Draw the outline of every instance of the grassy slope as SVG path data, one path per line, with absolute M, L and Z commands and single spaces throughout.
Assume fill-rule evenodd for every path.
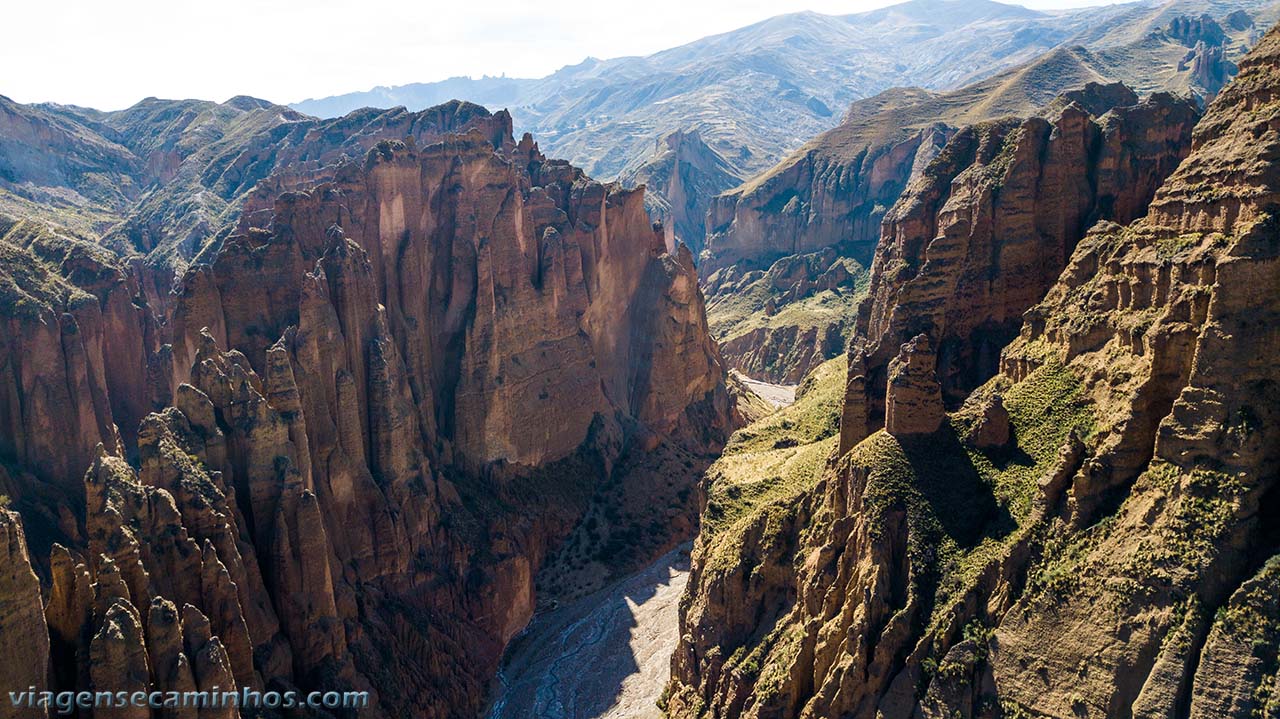
M 869 282 L 869 272 L 853 259 L 840 258 L 854 279 L 853 291 L 823 290 L 795 302 L 780 304 L 776 313 L 770 316 L 765 310 L 770 298 L 776 301 L 780 292 L 772 288 L 767 278 L 761 277 L 737 291 L 722 293 L 710 300 L 707 308 L 709 325 L 714 337 L 721 342 L 732 340 L 761 327 L 774 328 L 793 326 L 804 328 L 827 325 L 855 315 L 858 303 L 865 295 Z
M 703 514 L 701 538 L 710 551 L 707 557 L 731 556 L 743 532 L 760 516 L 783 509 L 814 486 L 828 457 L 836 446 L 845 385 L 846 360 L 841 357 L 826 362 L 810 373 L 799 390 L 796 403 L 758 421 L 734 434 L 721 457 L 707 472 L 707 507 Z
M 1049 363 L 1016 385 L 997 377 L 975 393 L 975 399 L 994 391 L 1002 394 L 1015 441 L 1005 448 L 985 450 L 970 446 L 963 440 L 975 418 L 976 404 L 964 406 L 936 436 L 898 439 L 881 430 L 853 449 L 847 461 L 869 468 L 867 499 L 872 508 L 906 507 L 909 521 L 909 546 L 918 585 L 936 598 L 931 605 L 942 608 L 967 588 L 982 568 L 1026 530 L 1038 479 L 1051 468 L 1070 433 L 1090 434 L 1095 420 L 1073 374 L 1060 364 Z M 846 367 L 844 357 L 826 362 L 806 378 L 798 403 L 736 432 L 724 454 L 708 471 L 708 496 L 702 531 L 708 569 L 736 561 L 744 531 L 762 519 L 769 524 L 783 521 L 797 501 L 817 485 L 836 446 Z M 821 517 L 810 524 L 822 525 Z

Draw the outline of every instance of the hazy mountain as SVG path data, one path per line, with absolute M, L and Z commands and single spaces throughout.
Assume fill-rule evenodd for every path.
M 721 191 L 767 168 L 812 137 L 835 126 L 851 102 L 896 86 L 908 85 L 937 90 L 957 88 L 1027 62 L 1053 48 L 1079 44 L 1095 49 L 1125 46 L 1167 22 L 1167 17 L 1232 3 L 1181 0 L 1165 3 L 1143 2 L 1045 13 L 994 1 L 914 0 L 887 8 L 843 17 L 806 12 L 777 16 L 749 26 L 646 56 L 584 61 L 537 80 L 497 78 L 465 79 L 383 88 L 296 103 L 294 109 L 321 116 L 335 116 L 363 106 L 423 108 L 453 97 L 511 111 L 517 130 L 533 131 L 546 151 L 580 165 L 594 176 L 608 178 L 645 175 L 635 167 L 655 153 L 655 141 L 677 131 L 694 131 L 729 171 Z M 702 230 L 693 227 L 683 238 L 697 249 L 702 245 Z M 661 215 L 662 194 L 657 192 L 650 207 Z M 698 211 L 707 208 L 710 197 L 694 198 Z M 1257 9 L 1267 3 L 1256 1 L 1233 4 Z
M 1230 78 L 1239 59 L 1276 15 L 1275 3 L 1187 1 L 1123 7 L 1115 26 L 1090 28 L 1084 34 L 1094 45 L 1065 44 L 1018 66 L 955 90 L 935 91 L 918 88 L 894 88 L 852 104 L 839 125 L 819 135 L 766 171 L 711 201 L 700 268 L 712 327 L 731 366 L 775 381 L 801 374 L 815 363 L 841 352 L 850 326 L 842 315 L 860 299 L 847 293 L 836 298 L 811 293 L 828 268 L 844 272 L 850 260 L 865 270 L 881 237 L 881 222 L 913 177 L 930 162 L 955 131 L 967 125 L 1003 117 L 1036 115 L 1059 94 L 1096 84 L 1123 83 L 1143 96 L 1158 91 L 1208 98 Z M 808 281 L 776 284 L 772 265 L 780 262 L 788 278 L 793 268 L 809 267 Z M 785 355 L 768 349 L 787 346 Z M 1077 92 L 1074 100 L 1088 106 Z

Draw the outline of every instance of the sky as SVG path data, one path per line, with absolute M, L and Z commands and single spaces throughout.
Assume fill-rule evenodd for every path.
M 5 40 L 0 45 L 0 94 L 21 102 L 58 102 L 109 110 L 122 109 L 146 97 L 225 100 L 241 93 L 284 103 L 389 85 L 434 81 L 456 76 L 506 75 L 516 77 L 540 77 L 590 56 L 601 58 L 648 54 L 784 13 L 807 10 L 831 14 L 848 14 L 893 4 L 893 0 L 643 0 L 628 2 L 589 0 L 416 0 L 42 0 L 0 0 Z M 1019 4 L 1044 9 L 1104 4 L 1110 0 L 1021 0 Z

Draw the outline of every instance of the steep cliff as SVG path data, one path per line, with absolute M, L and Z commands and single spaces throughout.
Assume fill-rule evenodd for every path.
M 779 259 L 765 272 L 740 270 L 736 265 L 713 271 L 704 284 L 712 327 L 731 366 L 773 381 L 797 381 L 812 367 L 843 352 L 850 336 L 863 337 L 878 398 L 883 399 L 884 371 L 899 345 L 929 327 L 937 327 L 949 398 L 954 402 L 994 373 L 998 351 L 1018 330 L 1021 313 L 1042 297 L 1086 229 L 1100 218 L 1128 222 L 1142 214 L 1155 189 L 1185 155 L 1198 111 L 1187 101 L 1159 93 L 1142 102 L 1125 86 L 1089 84 L 1056 97 L 1036 116 L 984 122 L 958 131 L 928 164 L 911 172 L 914 179 L 884 221 L 883 240 L 874 253 L 870 274 L 836 248 Z M 951 335 L 964 335 L 962 357 Z M 768 290 L 756 286 L 766 277 Z
M 854 334 L 865 376 L 867 418 L 847 416 L 846 450 L 882 425 L 889 366 L 903 343 L 924 332 L 930 336 L 945 401 L 954 410 L 971 391 L 996 374 L 1000 350 L 1020 331 L 1023 313 L 1040 300 L 1064 268 L 1085 231 L 1101 219 L 1127 223 L 1143 215 L 1156 190 L 1190 150 L 1192 129 L 1200 113 L 1189 102 L 1159 93 L 1140 103 L 1109 107 L 1113 99 L 1137 100 L 1093 85 L 1081 92 L 1068 94 L 1051 104 L 1052 118 L 1010 119 L 980 124 L 960 131 L 912 184 L 886 217 L 872 267 L 869 292 L 859 307 Z
M 1041 116 L 1050 121 L 1071 100 L 1098 118 L 1111 107 L 1137 103 L 1122 83 L 1143 95 L 1166 91 L 1176 95 L 1210 99 L 1235 71 L 1234 63 L 1257 39 L 1250 13 L 1240 9 L 1226 17 L 1229 6 L 1191 7 L 1176 3 L 1132 9 L 1133 16 L 1119 25 L 1100 24 L 1077 45 L 1063 46 L 991 78 L 946 93 L 899 87 L 852 104 L 839 126 L 815 138 L 774 167 L 715 199 L 707 216 L 706 243 L 699 262 L 704 281 L 733 266 L 740 273 L 766 270 L 778 260 L 809 256 L 829 248 L 862 267 L 871 267 L 885 215 L 959 128 L 1007 117 Z M 756 322 L 775 326 L 726 346 L 726 361 L 748 373 L 759 367 L 758 355 L 776 355 L 776 348 L 802 337 L 804 328 L 781 325 L 762 316 Z M 777 358 L 770 377 L 775 380 L 811 367 L 813 363 Z M 713 327 L 725 323 L 716 310 L 722 299 L 707 285 Z M 839 328 L 828 322 L 818 335 L 850 334 L 850 327 Z M 793 301 L 775 301 L 774 312 L 785 315 Z M 1199 12 L 1210 9 L 1221 22 Z M 790 311 L 808 315 L 801 306 Z
M 701 252 L 705 238 L 705 219 L 711 199 L 723 192 L 736 186 L 742 181 L 739 170 L 704 142 L 697 131 L 676 131 L 656 140 L 653 153 L 646 157 L 638 158 L 619 171 L 618 180 L 628 187 L 645 186 L 647 203 L 650 216 L 662 222 L 673 240 L 678 239 L 688 245 L 695 255 Z
M 5 439 L 0 487 L 25 519 L 32 552 L 11 550 L 3 603 L 17 612 L 0 618 L 3 644 L 48 634 L 52 688 L 127 690 L 146 683 L 175 688 L 284 687 L 373 691 L 372 716 L 474 717 L 505 644 L 526 624 L 538 597 L 534 578 L 544 566 L 595 582 L 654 557 L 692 535 L 695 481 L 728 435 L 733 410 L 688 249 L 670 255 L 645 213 L 643 193 L 595 183 L 567 163 L 546 159 L 528 136 L 515 142 L 507 115 L 453 105 L 403 117 L 403 140 L 374 142 L 360 121 L 302 141 L 244 196 L 238 227 L 209 245 L 162 303 L 149 303 L 128 262 L 33 220 L 4 225 L 5 344 L 0 346 Z M 576 562 L 566 541 L 589 513 L 611 516 L 598 543 L 626 543 L 633 551 Z M 30 603 L 33 564 L 49 597 L 42 622 L 23 609 Z M 358 161 L 323 161 L 332 147 L 353 148 L 368 140 L 371 150 Z
M 337 119 L 320 120 L 262 100 L 241 96 L 222 103 L 193 100 L 172 101 L 149 98 L 125 110 L 105 113 L 72 106 L 18 104 L 0 96 L 0 213 L 50 222 L 123 255 L 142 255 L 145 260 L 137 269 L 142 286 L 152 304 L 163 305 L 174 282 L 196 255 L 236 228 L 246 196 L 265 178 L 286 167 L 291 174 L 324 171 L 343 160 L 361 158 L 378 141 L 413 136 L 420 144 L 437 140 L 444 134 L 475 126 L 492 135 L 503 131 L 503 121 L 480 106 L 455 101 L 413 114 L 401 108 L 356 111 Z
M 1162 20 L 1164 10 L 1132 22 L 1134 27 L 1098 28 L 1119 34 L 1133 33 L 1133 39 L 1116 39 L 1092 50 L 1082 46 L 1060 47 L 992 77 L 955 90 L 936 92 L 915 88 L 895 88 L 852 104 L 839 125 L 815 138 L 770 169 L 715 200 L 707 217 L 707 243 L 702 259 L 705 274 L 735 262 L 762 268 L 781 256 L 806 253 L 834 245 L 866 265 L 879 236 L 880 221 L 906 187 L 914 169 L 922 169 L 956 128 L 1008 115 L 1023 116 L 1033 114 L 1060 93 L 1091 83 L 1123 83 L 1144 94 L 1160 90 L 1211 97 L 1235 68 L 1228 62 L 1245 53 L 1254 37 L 1252 27 L 1229 23 L 1227 31 L 1211 18 L 1170 17 L 1167 27 L 1144 35 L 1140 29 Z
M 932 366 L 936 326 L 893 351 L 884 403 L 887 427 L 862 438 L 848 432 L 866 412 L 870 376 L 863 353 L 851 354 L 841 430 L 847 440 L 801 492 L 771 496 L 769 480 L 752 489 L 744 534 L 726 542 L 704 541 L 697 548 L 666 707 L 672 716 L 867 717 L 1250 717 L 1276 712 L 1277 625 L 1268 591 L 1275 581 L 1280 379 L 1270 358 L 1277 349 L 1280 231 L 1273 216 L 1279 186 L 1280 30 L 1271 30 L 1196 126 L 1191 153 L 1158 189 L 1145 217 L 1127 226 L 1103 221 L 1076 245 L 1067 264 L 1002 352 L 997 374 L 944 415 L 947 371 Z

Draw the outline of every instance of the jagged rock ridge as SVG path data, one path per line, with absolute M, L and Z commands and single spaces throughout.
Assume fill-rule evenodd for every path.
M 688 250 L 670 255 L 644 211 L 643 192 L 598 184 L 565 162 L 544 158 L 530 137 L 515 141 L 506 114 L 470 113 L 479 122 L 452 123 L 456 107 L 406 115 L 404 140 L 376 142 L 358 161 L 312 162 L 330 147 L 362 142 L 333 127 L 247 192 L 238 228 L 209 245 L 162 304 L 149 303 L 134 264 L 35 220 L 5 221 L 1 273 L 7 331 L 0 349 L 0 406 L 4 407 L 1 486 L 26 528 L 6 514 L 7 542 L 1 643 L 31 643 L 34 659 L 47 654 L 54 689 L 290 687 L 373 691 L 372 716 L 474 717 L 506 642 L 526 624 L 536 602 L 535 577 L 589 510 L 619 514 L 601 540 L 629 541 L 635 552 L 598 563 L 606 572 L 625 570 L 689 537 L 693 482 L 730 430 L 732 409 Z M 623 515 L 603 487 L 633 487 L 643 508 Z
M 1209 99 L 1234 72 L 1234 63 L 1259 36 L 1250 12 L 1262 17 L 1269 11 L 1225 5 L 1171 3 L 1158 6 L 1130 6 L 1124 22 L 1101 23 L 1078 38 L 1004 72 L 959 89 L 941 92 L 899 87 L 854 103 L 838 126 L 817 137 L 768 170 L 712 201 L 707 217 L 707 238 L 699 264 L 705 282 L 713 279 L 718 271 L 736 267 L 738 273 L 767 269 L 780 259 L 808 256 L 832 247 L 845 260 L 871 267 L 883 218 L 958 128 L 1008 116 L 1053 118 L 1065 103 L 1075 101 L 1098 117 L 1109 107 L 1132 103 L 1120 81 L 1143 95 L 1163 91 Z M 725 357 L 731 365 L 747 373 L 760 366 L 755 357 L 772 351 L 797 329 L 759 315 L 758 322 L 775 325 L 775 333 L 760 333 L 753 344 L 741 340 Z M 769 377 L 776 380 L 814 365 L 797 358 L 774 358 Z M 726 324 L 718 309 L 726 306 L 708 282 L 708 297 L 713 327 Z M 1091 99 L 1102 107 L 1096 110 L 1085 97 L 1059 97 L 1089 84 L 1099 85 Z M 810 315 L 801 305 L 787 312 L 788 302 L 777 302 L 773 313 Z
M 1279 632 L 1271 597 L 1280 548 L 1274 530 L 1280 442 L 1280 379 L 1270 358 L 1276 352 L 1280 249 L 1274 212 L 1280 187 L 1276 124 L 1280 109 L 1280 30 L 1273 29 L 1246 59 L 1195 129 L 1191 153 L 1157 191 L 1145 217 L 1127 226 L 1104 221 L 1079 242 L 1064 270 L 1024 318 L 1019 336 L 1002 350 L 998 374 L 980 386 L 929 435 L 923 422 L 874 432 L 836 453 L 806 491 L 761 505 L 729 540 L 697 548 L 667 706 L 671 716 L 818 717 L 1245 717 L 1274 715 Z M 940 388 L 946 377 L 909 357 L 933 350 L 927 334 L 897 352 L 885 405 L 905 399 L 930 412 L 945 409 Z M 865 353 L 850 355 L 845 413 L 868 400 Z
M 958 131 L 927 165 L 911 171 L 914 178 L 898 204 L 886 214 L 882 240 L 875 253 L 868 282 L 860 266 L 835 248 L 776 260 L 767 272 L 739 270 L 735 264 L 712 272 L 705 282 L 711 323 L 728 363 L 774 381 L 797 381 L 812 367 L 843 352 L 850 335 L 864 336 L 879 399 L 883 399 L 884 371 L 900 345 L 924 329 L 937 328 L 949 399 L 954 403 L 995 372 L 998 350 L 1018 331 L 1021 313 L 1042 296 L 1087 228 L 1101 218 L 1127 222 L 1141 215 L 1157 186 L 1185 155 L 1198 111 L 1190 102 L 1159 93 L 1140 103 L 1134 93 L 1123 85 L 1089 84 L 1056 97 L 1038 116 L 987 121 Z M 766 319 L 729 324 L 757 277 L 772 278 Z M 853 310 L 865 293 L 871 294 L 860 313 Z M 795 267 L 809 267 L 807 276 L 796 276 Z M 839 290 L 832 295 L 811 295 L 824 289 Z M 963 335 L 962 351 L 950 337 Z

